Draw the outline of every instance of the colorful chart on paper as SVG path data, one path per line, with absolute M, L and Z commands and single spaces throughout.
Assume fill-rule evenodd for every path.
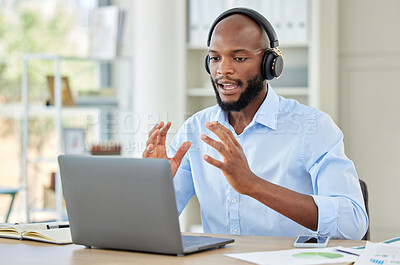
M 307 259 L 318 259 L 322 260 L 327 259 L 333 259 L 342 258 L 343 256 L 344 255 L 334 253 L 320 252 L 300 252 L 302 253 L 298 253 L 291 255 L 296 258 Z

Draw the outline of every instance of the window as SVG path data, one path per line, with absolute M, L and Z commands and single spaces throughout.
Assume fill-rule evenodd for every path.
M 97 0 L 9 0 L 0 0 L 0 165 L 2 169 L 0 173 L 0 186 L 7 187 L 19 187 L 22 173 L 21 164 L 21 127 L 22 111 L 20 106 L 21 94 L 21 83 L 22 61 L 23 54 L 30 53 L 46 53 L 72 56 L 87 56 L 88 50 L 88 37 L 89 11 L 98 5 Z M 46 202 L 45 187 L 51 187 L 51 167 L 55 166 L 44 163 L 29 168 L 32 172 L 29 178 L 29 199 L 31 207 L 40 208 L 53 207 Z M 29 153 L 45 156 L 50 153 L 54 147 L 54 135 L 51 131 L 53 124 L 52 119 L 44 116 L 30 122 L 29 129 L 35 131 L 30 139 Z M 46 80 L 42 73 L 51 72 L 53 66 L 39 63 L 34 65 L 29 73 L 30 87 L 30 98 L 44 104 L 48 96 L 47 90 L 44 88 Z M 21 196 L 17 196 L 11 216 L 10 221 L 23 221 L 24 215 L 21 200 Z M 9 198 L 0 196 L 0 209 L 8 209 Z M 0 220 L 4 218 L 5 212 L 0 212 Z

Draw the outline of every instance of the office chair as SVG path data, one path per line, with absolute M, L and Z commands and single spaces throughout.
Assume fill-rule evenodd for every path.
M 5 222 L 7 223 L 13 206 L 14 200 L 16 195 L 19 190 L 18 188 L 0 188 L 0 194 L 4 194 L 11 195 L 11 200 L 8 211 L 6 215 Z
M 366 182 L 360 179 L 359 180 L 360 184 L 364 200 L 366 211 L 369 218 L 368 196 L 368 191 Z M 370 235 L 369 226 L 368 224 L 368 228 L 366 233 L 362 239 L 363 240 L 368 240 L 370 239 Z

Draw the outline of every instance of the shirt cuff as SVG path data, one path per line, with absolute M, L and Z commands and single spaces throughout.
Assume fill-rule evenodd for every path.
M 313 197 L 314 201 L 318 208 L 318 227 L 316 232 L 321 235 L 327 235 L 331 237 L 334 237 L 338 235 L 337 230 L 338 219 L 339 213 L 339 202 L 333 198 L 315 195 L 310 195 Z

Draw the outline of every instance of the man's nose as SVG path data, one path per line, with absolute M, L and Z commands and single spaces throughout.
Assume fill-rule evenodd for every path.
M 234 71 L 231 62 L 227 59 L 221 59 L 220 63 L 219 64 L 217 69 L 217 73 L 218 75 L 222 75 L 224 76 L 229 74 L 233 74 Z

